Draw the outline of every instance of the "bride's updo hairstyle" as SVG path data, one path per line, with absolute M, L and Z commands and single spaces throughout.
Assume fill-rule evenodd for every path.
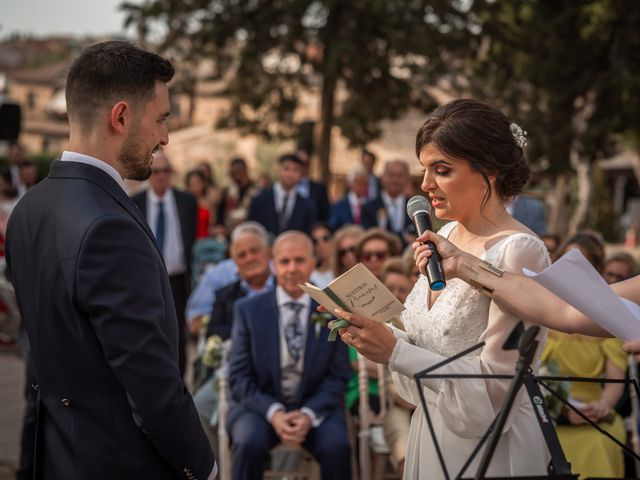
M 486 182 L 487 190 L 482 203 L 483 208 L 491 193 L 490 175 L 496 175 L 495 186 L 497 193 L 504 202 L 514 196 L 520 194 L 530 175 L 530 171 L 518 140 L 512 133 L 509 120 L 501 111 L 482 102 L 469 99 L 460 99 L 452 101 L 437 108 L 431 113 L 417 132 L 416 143 L 416 153 L 418 157 L 423 148 L 430 144 L 449 157 L 469 161 L 473 169 L 480 173 Z M 524 142 L 524 135 L 520 142 Z

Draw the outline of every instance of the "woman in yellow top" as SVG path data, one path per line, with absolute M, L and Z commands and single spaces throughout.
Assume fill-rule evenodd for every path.
M 576 334 L 568 334 L 550 330 L 547 343 L 541 358 L 544 363 L 557 365 L 559 375 L 614 379 L 625 378 L 627 358 L 620 340 L 598 338 Z M 578 473 L 583 477 L 624 477 L 624 461 L 622 449 L 588 424 L 571 409 L 565 408 L 558 423 L 557 432 L 561 445 L 574 473 Z M 569 399 L 581 412 L 622 443 L 626 441 L 626 431 L 621 417 L 613 409 L 624 392 L 624 385 L 611 383 L 607 384 L 580 382 L 572 382 L 569 393 Z M 576 247 L 594 267 L 599 273 L 603 270 L 605 253 L 602 244 L 591 235 L 584 233 L 577 233 L 565 242 L 559 250 L 559 257 Z
M 552 331 L 549 335 L 541 360 L 546 363 L 553 361 L 558 366 L 558 375 L 615 378 L 624 378 L 626 369 L 627 357 L 620 340 L 590 337 L 577 334 L 568 334 Z M 565 409 L 557 431 L 561 445 L 574 473 L 579 473 L 582 477 L 605 477 L 624 478 L 624 461 L 622 449 L 591 426 L 570 409 Z M 626 433 L 622 418 L 613 409 L 623 392 L 623 384 L 605 383 L 572 382 L 570 389 L 570 401 L 589 418 L 622 443 L 625 443 Z

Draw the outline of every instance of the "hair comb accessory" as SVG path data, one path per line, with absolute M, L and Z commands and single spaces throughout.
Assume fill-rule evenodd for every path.
M 527 144 L 527 132 L 522 129 L 519 125 L 515 123 L 510 123 L 510 130 L 513 138 L 517 146 L 524 150 Z

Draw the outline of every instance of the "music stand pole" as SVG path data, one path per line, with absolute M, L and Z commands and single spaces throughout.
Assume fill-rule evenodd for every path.
M 498 415 L 487 445 L 475 476 L 475 480 L 480 480 L 484 479 L 493 455 L 501 437 L 502 430 L 506 422 L 517 395 L 524 382 L 525 377 L 533 360 L 538 343 L 536 337 L 540 329 L 538 326 L 531 326 L 521 336 L 518 344 L 519 356 L 516 366 L 514 378 L 507 392 L 503 406 Z

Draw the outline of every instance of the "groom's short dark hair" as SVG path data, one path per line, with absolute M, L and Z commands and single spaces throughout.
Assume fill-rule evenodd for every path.
M 123 100 L 136 104 L 153 99 L 157 82 L 169 83 L 175 72 L 170 62 L 158 55 L 144 50 L 126 41 L 107 41 L 92 45 L 83 50 L 71 66 L 66 79 L 66 95 L 67 111 L 70 121 L 76 121 L 88 126 L 92 125 L 98 111 Z

